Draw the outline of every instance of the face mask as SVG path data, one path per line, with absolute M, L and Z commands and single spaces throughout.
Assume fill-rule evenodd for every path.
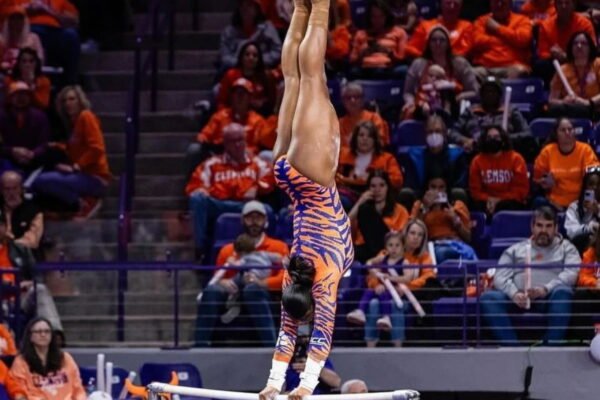
M 426 136 L 426 141 L 428 146 L 431 147 L 439 147 L 443 145 L 444 143 L 444 135 L 440 133 L 433 133 Z
M 483 146 L 482 151 L 486 153 L 497 153 L 497 152 L 502 150 L 503 144 L 501 139 L 487 139 L 483 144 Z

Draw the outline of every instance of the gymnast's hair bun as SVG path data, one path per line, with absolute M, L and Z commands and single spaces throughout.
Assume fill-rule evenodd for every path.
M 293 284 L 312 287 L 313 281 L 316 273 L 314 265 L 311 261 L 299 256 L 293 256 L 290 260 L 287 270 Z

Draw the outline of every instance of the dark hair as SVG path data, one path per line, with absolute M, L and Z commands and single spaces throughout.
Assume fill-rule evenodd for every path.
M 29 322 L 25 329 L 21 344 L 20 353 L 27 363 L 31 372 L 44 376 L 61 369 L 63 365 L 64 355 L 57 342 L 56 338 L 56 334 L 53 329 L 52 325 L 48 319 L 41 317 L 36 317 Z M 32 327 L 40 321 L 45 322 L 49 327 L 51 331 L 51 339 L 48 350 L 46 365 L 43 365 L 42 361 L 36 352 L 35 347 L 31 341 L 31 333 Z
M 532 221 L 532 226 L 537 219 L 541 219 L 551 221 L 556 225 L 558 223 L 557 218 L 557 212 L 553 207 L 545 205 L 547 206 L 541 206 L 534 210 Z
M 238 0 L 238 4 L 234 11 L 232 16 L 232 20 L 231 24 L 236 28 L 241 28 L 242 24 L 240 8 L 241 5 L 244 0 Z M 257 12 L 256 17 L 254 23 L 257 25 L 266 19 L 265 18 L 261 7 L 256 0 L 250 0 L 255 7 Z
M 31 55 L 34 59 L 36 65 L 34 71 L 36 78 L 42 75 L 42 63 L 36 51 L 29 47 L 25 47 L 20 49 L 17 59 L 11 73 L 11 78 L 14 80 L 22 80 L 22 74 L 21 70 L 20 65 L 21 60 L 24 55 Z
M 255 251 L 256 247 L 254 239 L 250 235 L 246 233 L 241 233 L 235 240 L 233 244 L 234 250 L 238 253 L 249 253 Z
M 428 60 L 432 61 L 433 57 L 431 49 L 431 43 L 432 37 L 435 32 L 442 32 L 446 39 L 448 44 L 446 50 L 447 68 L 452 69 L 452 64 L 451 62 L 454 56 L 452 52 L 451 43 L 447 30 L 440 26 L 437 26 L 430 31 L 427 38 L 427 42 L 425 48 L 423 52 L 422 57 Z M 448 71 L 451 76 L 453 71 Z
M 382 150 L 382 146 L 379 135 L 379 131 L 376 125 L 371 121 L 362 121 L 354 127 L 351 137 L 350 144 L 350 148 L 353 155 L 357 156 L 357 146 L 358 136 L 360 129 L 365 129 L 368 131 L 369 135 L 374 141 L 374 153 L 377 155 L 381 154 Z
M 243 58 L 245 52 L 248 47 L 253 46 L 257 49 L 258 56 L 258 60 L 256 68 L 257 73 L 261 78 L 266 77 L 266 68 L 264 63 L 263 54 L 261 49 L 257 42 L 250 41 L 243 44 L 238 53 L 238 57 L 236 67 L 242 70 Z
M 394 210 L 396 203 L 396 198 L 395 191 L 392 185 L 388 174 L 384 170 L 378 169 L 370 172 L 367 181 L 367 187 L 370 187 L 371 181 L 375 178 L 379 178 L 384 180 L 387 186 L 387 192 L 384 206 L 382 212 L 382 217 L 393 215 Z
M 385 27 L 389 29 L 394 26 L 394 16 L 390 8 L 387 4 L 380 0 L 371 0 L 368 5 L 366 15 L 366 19 L 369 32 L 371 28 L 371 17 L 372 9 L 376 7 L 380 9 L 384 13 L 385 17 Z
M 583 206 L 585 193 L 587 189 L 589 179 L 594 176 L 598 176 L 600 179 L 600 166 L 596 165 L 592 166 L 588 166 L 586 169 L 581 188 L 578 200 L 577 211 L 580 220 L 583 220 L 585 212 L 585 210 Z
M 573 63 L 574 61 L 573 47 L 575 39 L 579 35 L 584 35 L 585 38 L 588 44 L 589 48 L 588 62 L 591 63 L 593 62 L 597 55 L 597 48 L 595 43 L 591 36 L 587 32 L 583 31 L 578 31 L 571 36 L 567 45 L 567 58 L 568 62 Z
M 488 137 L 489 132 L 492 130 L 496 130 L 500 133 L 500 137 L 502 142 L 502 146 L 501 150 L 504 151 L 511 150 L 512 148 L 510 138 L 506 131 L 499 125 L 489 125 L 485 126 L 483 131 L 480 136 L 478 140 L 478 145 L 479 149 L 484 149 L 484 144 Z
M 316 271 L 313 262 L 300 256 L 291 256 L 287 271 L 291 279 L 291 283 L 284 288 L 282 294 L 282 306 L 287 313 L 293 318 L 297 320 L 301 320 L 306 316 L 308 312 L 314 308 L 314 300 L 312 294 L 313 283 Z
M 548 137 L 546 144 L 551 143 L 556 143 L 558 140 L 558 130 L 560 126 L 561 123 L 565 120 L 566 120 L 572 123 L 570 118 L 569 118 L 565 116 L 562 116 L 557 119 L 552 131 L 551 132 Z

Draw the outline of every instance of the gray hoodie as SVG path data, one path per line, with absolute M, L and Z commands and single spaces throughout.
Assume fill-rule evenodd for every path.
M 515 264 L 526 264 L 527 244 L 531 242 L 531 264 L 557 264 L 556 268 L 531 268 L 531 287 L 544 286 L 549 292 L 559 285 L 574 286 L 577 280 L 579 267 L 564 267 L 564 265 L 581 264 L 581 259 L 577 250 L 570 242 L 557 235 L 549 247 L 539 247 L 528 239 L 517 243 L 505 250 L 499 260 L 498 265 Z M 524 291 L 525 283 L 525 277 L 524 268 L 498 268 L 494 276 L 494 286 L 503 292 L 511 298 L 519 291 Z

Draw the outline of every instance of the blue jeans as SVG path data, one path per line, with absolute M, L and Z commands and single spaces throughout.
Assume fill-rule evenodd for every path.
M 55 66 L 62 66 L 64 70 L 63 78 L 60 87 L 71 84 L 75 84 L 78 82 L 80 47 L 79 35 L 76 29 L 70 28 L 58 28 L 45 25 L 34 25 L 31 25 L 31 31 L 35 33 L 39 36 L 46 54 L 46 65 Z
M 32 190 L 37 193 L 51 197 L 70 207 L 79 208 L 79 199 L 82 197 L 92 197 L 99 198 L 105 195 L 106 190 L 106 186 L 98 177 L 78 172 L 70 173 L 66 173 L 55 171 L 41 173 L 35 180 L 32 185 Z
M 227 212 L 235 212 L 240 213 L 243 207 L 244 203 L 239 201 L 225 200 L 219 200 L 209 196 L 199 193 L 194 193 L 190 198 L 190 210 L 193 215 L 193 227 L 196 246 L 201 249 L 206 249 L 207 244 L 207 233 L 209 229 L 220 215 Z
M 376 325 L 377 319 L 381 318 L 379 299 L 375 298 L 369 302 L 368 310 L 366 314 L 365 335 L 365 341 L 374 341 L 378 340 L 379 336 L 378 330 Z M 392 326 L 390 337 L 392 341 L 401 341 L 405 339 L 405 317 L 404 313 L 408 304 L 405 301 L 403 310 L 400 310 L 394 303 L 392 306 L 392 311 L 390 315 Z
M 275 328 L 269 303 L 270 301 L 270 296 L 267 290 L 256 284 L 248 284 L 240 288 L 240 300 L 253 321 L 259 340 L 262 346 L 274 346 L 276 339 Z M 195 338 L 196 346 L 203 347 L 209 346 L 214 327 L 223 310 L 223 306 L 228 298 L 228 294 L 224 288 L 218 284 L 206 286 L 199 306 L 196 324 Z
M 491 329 L 496 339 L 503 344 L 509 344 L 513 345 L 518 343 L 518 338 L 510 320 L 509 314 L 522 313 L 526 311 L 517 306 L 507 295 L 500 291 L 492 290 L 484 293 L 480 299 L 482 315 L 487 324 Z M 569 323 L 572 305 L 571 301 L 573 294 L 572 289 L 563 285 L 559 285 L 548 294 L 545 299 L 532 301 L 530 311 L 548 314 L 548 328 L 544 338 L 545 341 L 551 342 L 564 340 Z

